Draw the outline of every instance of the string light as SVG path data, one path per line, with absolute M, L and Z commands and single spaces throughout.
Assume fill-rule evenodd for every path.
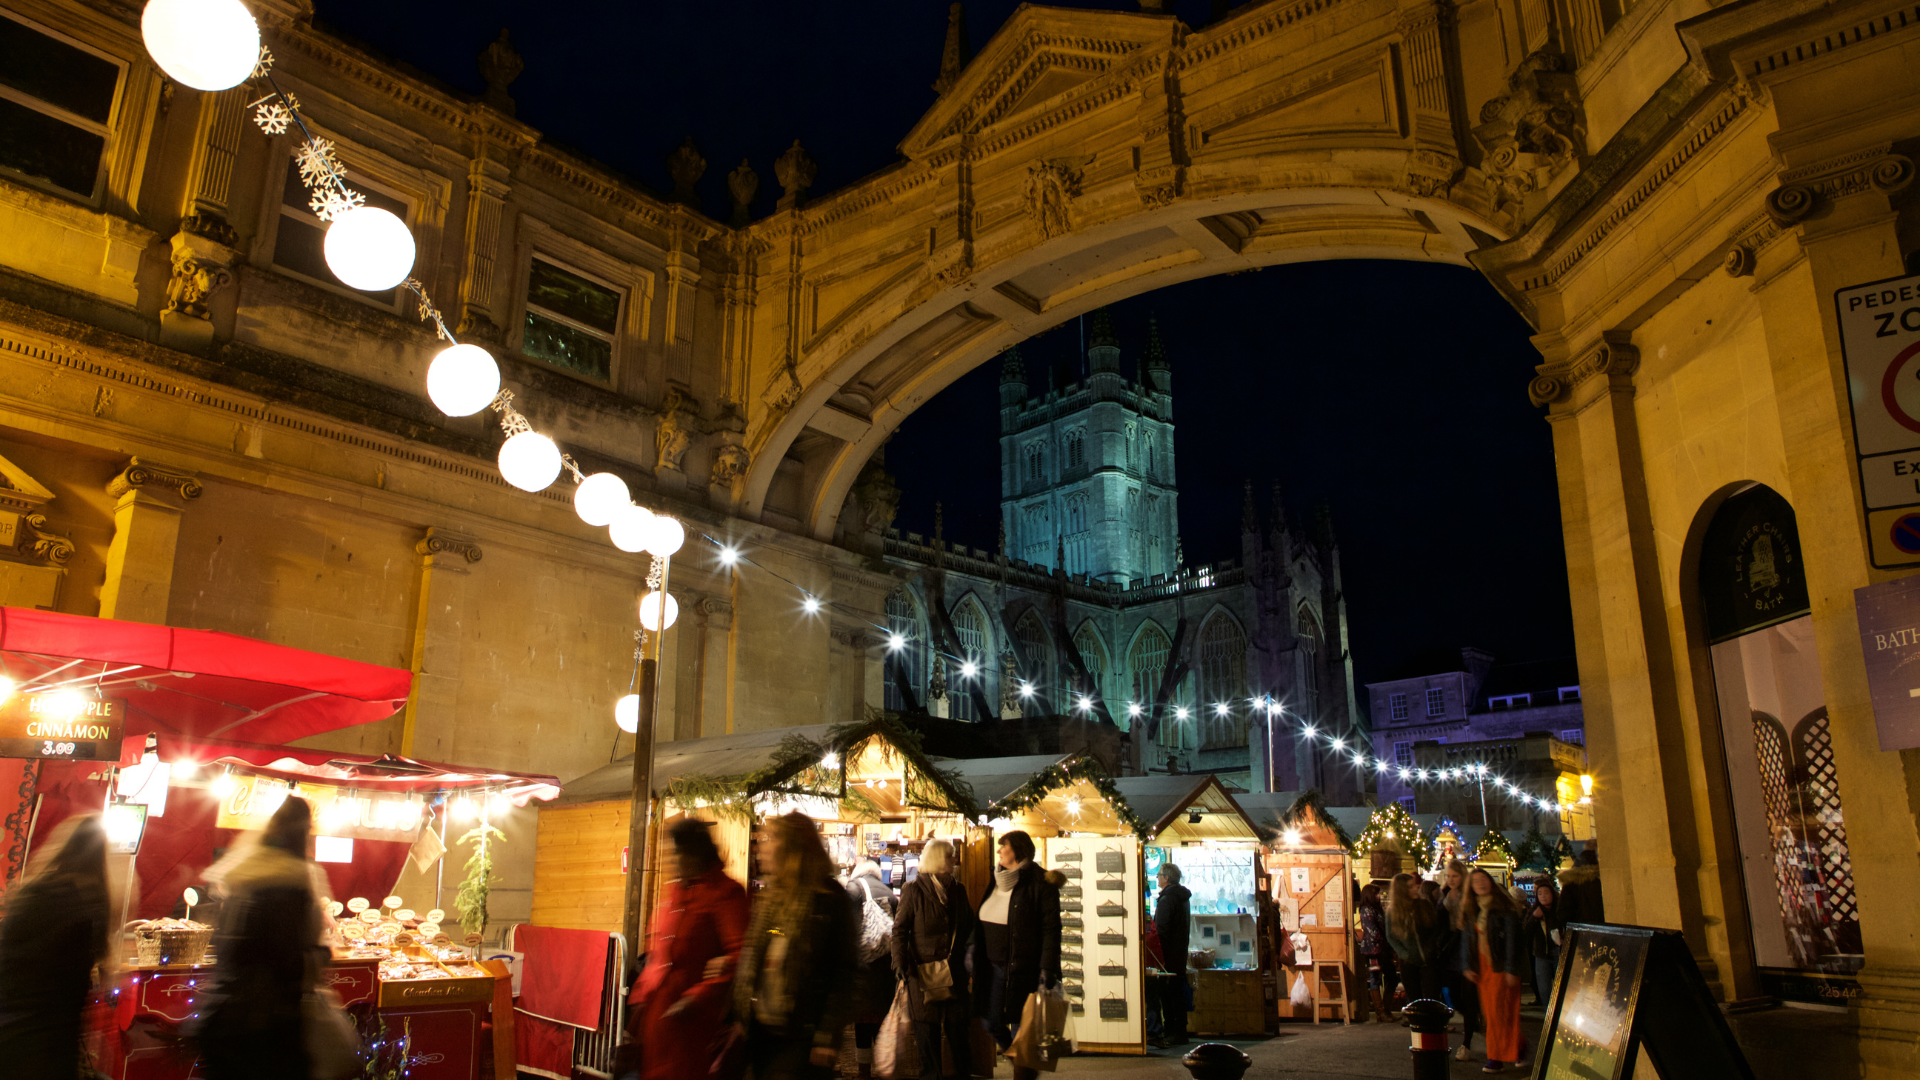
M 1031 683 L 1023 680 L 1019 685 L 1018 690 L 1019 696 L 1024 699 L 1032 698 L 1035 694 L 1035 689 Z
M 722 564 L 731 567 L 739 560 L 739 553 L 736 548 L 729 546 L 721 546 L 719 553 L 719 558 Z
M 820 611 L 821 604 L 818 598 L 810 594 L 803 599 L 803 607 L 807 614 L 816 614 Z
M 976 678 L 979 672 L 977 664 L 971 660 L 963 662 L 960 670 L 961 678 L 970 680 Z
M 897 632 L 890 632 L 888 638 L 887 647 L 890 652 L 897 652 L 905 648 L 907 643 L 905 637 Z

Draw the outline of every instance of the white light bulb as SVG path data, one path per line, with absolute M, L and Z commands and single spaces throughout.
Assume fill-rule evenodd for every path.
M 341 282 L 352 288 L 372 292 L 379 292 L 394 288 L 404 281 L 414 265 L 416 251 L 414 240 L 405 223 L 391 212 L 374 206 L 362 205 L 336 217 L 328 226 L 322 247 L 328 267 Z
M 1316 727 L 1309 725 L 1303 728 L 1304 735 L 1310 738 L 1316 734 Z
M 513 486 L 529 492 L 543 491 L 557 479 L 563 465 L 559 449 L 550 438 L 533 431 L 524 431 L 507 438 L 499 453 L 498 462 L 503 478 Z
M 617 727 L 622 731 L 631 734 L 638 731 L 640 697 L 636 694 L 627 694 L 616 701 L 614 715 Z
M 678 552 L 685 542 L 686 530 L 679 520 L 671 516 L 662 514 L 654 516 L 649 528 L 645 550 L 654 556 L 669 557 Z
M 1223 717 L 1229 715 L 1229 708 L 1224 702 L 1216 704 L 1216 715 Z
M 721 547 L 719 557 L 723 565 L 732 566 L 739 560 L 739 552 L 734 547 Z
M 1138 702 L 1130 702 L 1128 705 L 1128 712 L 1131 717 L 1138 717 L 1143 715 L 1143 708 Z
M 608 526 L 631 501 L 630 491 L 623 479 L 609 472 L 596 472 L 585 477 L 576 487 L 573 502 L 578 516 L 586 523 L 593 526 Z
M 673 625 L 677 618 L 678 607 L 677 602 L 671 595 L 656 591 L 647 593 L 639 602 L 639 618 L 644 628 L 653 632 L 658 632 Z M 662 621 L 661 608 L 663 597 L 665 606 L 664 622 Z
M 463 796 L 454 803 L 453 810 L 456 819 L 464 821 L 472 819 L 477 814 L 476 806 L 471 798 Z
M 630 503 L 623 507 L 617 508 L 609 524 L 611 540 L 616 547 L 623 551 L 637 553 L 644 550 L 653 515 L 649 509 Z
M 240 0 L 149 0 L 142 16 L 142 36 L 149 53 L 160 68 L 173 80 L 200 91 L 221 91 L 238 85 L 249 77 L 261 53 L 258 25 Z
M 817 597 L 810 595 L 806 595 L 803 600 L 803 608 L 807 614 L 816 614 L 820 609 L 821 603 Z
M 175 777 L 190 778 L 197 774 L 199 767 L 197 762 L 190 758 L 184 758 L 172 763 L 172 772 Z
M 500 388 L 500 372 L 494 358 L 478 345 L 456 344 L 440 352 L 431 363 L 426 378 L 427 393 L 436 407 L 451 418 L 469 416 L 486 408 L 496 397 Z
M 1190 712 L 1188 708 L 1184 706 L 1178 706 L 1175 711 L 1176 719 L 1181 720 L 1185 720 L 1189 718 Z
M 973 661 L 965 661 L 961 668 L 961 676 L 966 679 L 971 679 L 976 677 L 978 673 L 978 667 Z
M 1035 690 L 1031 683 L 1023 682 L 1019 686 L 1019 695 L 1023 698 L 1029 698 L 1035 695 Z
M 490 801 L 490 809 L 492 814 L 496 816 L 503 815 L 510 811 L 512 807 L 512 803 L 509 797 L 502 793 L 496 793 Z
M 888 638 L 887 647 L 890 652 L 897 652 L 904 648 L 906 644 L 906 640 L 901 634 L 897 633 L 890 633 Z

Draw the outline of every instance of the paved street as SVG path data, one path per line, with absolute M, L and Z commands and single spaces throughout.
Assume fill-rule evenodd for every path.
M 1389 1078 L 1404 1080 L 1411 1075 L 1408 1029 L 1395 1024 L 1368 1023 L 1350 1026 L 1290 1024 L 1277 1036 L 1262 1040 L 1220 1040 L 1243 1049 L 1254 1061 L 1247 1080 L 1269 1077 Z M 1066 1077 L 1123 1076 L 1131 1080 L 1148 1080 L 1188 1076 L 1179 1058 L 1197 1042 L 1177 1051 L 1154 1051 L 1143 1057 L 1110 1055 L 1072 1057 L 1063 1062 L 1056 1075 Z M 1477 1058 L 1469 1063 L 1454 1062 L 1453 1073 L 1456 1078 L 1482 1077 L 1482 1061 Z M 1531 1041 L 1539 1029 L 1539 1013 L 1530 1009 L 1523 1014 L 1523 1027 Z M 1504 1075 L 1517 1077 L 1525 1074 L 1511 1070 Z M 1003 1077 L 1010 1073 L 1004 1066 L 998 1074 Z

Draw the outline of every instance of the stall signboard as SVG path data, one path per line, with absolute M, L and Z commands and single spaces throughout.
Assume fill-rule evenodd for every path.
M 371 795 L 327 785 L 301 783 L 297 787 L 271 777 L 237 774 L 219 804 L 216 827 L 229 829 L 250 830 L 263 828 L 274 813 L 291 794 L 306 800 L 312 808 L 317 834 L 357 839 L 414 840 L 425 815 L 424 803 L 417 798 L 388 794 Z
M 39 694 L 13 693 L 0 702 L 0 757 L 93 760 L 116 760 L 120 758 L 125 706 L 119 699 L 95 699 L 75 692 Z

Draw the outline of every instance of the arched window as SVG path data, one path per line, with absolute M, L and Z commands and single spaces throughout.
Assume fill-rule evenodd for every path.
M 1157 696 L 1171 646 L 1169 638 L 1157 625 L 1149 622 L 1137 634 L 1128 656 L 1131 700 L 1140 704 L 1144 710 L 1151 710 Z
M 1085 431 L 1081 429 L 1076 429 L 1067 433 L 1065 440 L 1065 462 L 1067 468 L 1076 468 L 1085 465 Z
M 1022 539 L 1025 545 L 1023 557 L 1028 561 L 1040 565 L 1050 565 L 1053 554 L 1053 537 L 1047 525 L 1048 517 L 1046 504 L 1025 506 Z
M 1198 707 L 1201 711 L 1201 748 L 1208 749 L 1238 746 L 1246 741 L 1248 721 L 1244 699 L 1247 695 L 1247 638 L 1236 622 L 1223 614 L 1210 619 L 1203 629 L 1198 642 Z M 1218 708 L 1222 704 L 1227 705 L 1227 716 L 1220 716 Z
M 1298 629 L 1301 697 L 1300 710 L 1310 724 L 1322 724 L 1320 670 L 1322 637 L 1318 622 L 1311 609 L 1304 605 L 1298 611 L 1297 623 Z
M 1109 654 L 1091 620 L 1083 623 L 1074 635 L 1074 645 L 1086 670 L 1091 677 L 1092 685 L 1084 689 L 1103 700 L 1106 695 L 1106 682 L 1110 669 Z M 1078 702 L 1069 703 L 1077 710 Z
M 1075 493 L 1067 498 L 1067 525 L 1065 543 L 1067 559 L 1066 571 L 1071 574 L 1089 573 L 1091 558 L 1091 537 L 1089 524 L 1090 510 L 1090 497 L 1084 493 Z
M 950 717 L 967 720 L 987 719 L 978 715 L 974 691 L 986 689 L 993 664 L 988 636 L 987 619 L 977 602 L 969 596 L 953 611 L 952 620 L 963 661 L 972 661 L 976 666 L 976 675 L 971 679 L 964 678 L 960 666 L 955 663 L 949 673 Z
M 897 712 L 924 706 L 925 682 L 927 671 L 925 661 L 925 640 L 916 603 L 905 588 L 898 588 L 886 598 L 885 608 L 890 634 L 903 642 L 902 648 L 888 650 L 883 695 L 885 709 Z
M 1052 648 L 1050 638 L 1039 616 L 1030 609 L 1017 622 L 1013 631 L 1020 676 L 1034 687 L 1035 695 L 1029 702 L 1028 714 L 1051 712 L 1046 703 L 1051 699 L 1052 681 Z
M 1133 423 L 1125 424 L 1126 460 L 1126 466 L 1130 469 L 1134 468 L 1137 460 L 1136 451 L 1137 428 Z

